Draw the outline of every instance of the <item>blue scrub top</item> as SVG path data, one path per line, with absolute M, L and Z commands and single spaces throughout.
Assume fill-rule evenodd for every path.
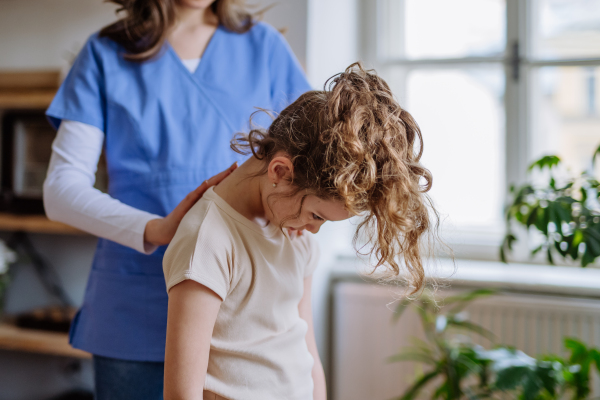
M 77 121 L 95 126 L 104 132 L 110 195 L 124 203 L 164 217 L 191 191 L 208 178 L 243 158 L 229 148 L 229 143 L 234 133 L 248 130 L 249 117 L 258 107 L 278 112 L 310 88 L 301 68 L 282 35 L 267 24 L 257 23 L 248 33 L 238 34 L 219 26 L 210 41 L 195 72 L 189 72 L 167 42 L 158 57 L 142 63 L 126 61 L 123 57 L 125 50 L 112 40 L 94 35 L 88 40 L 47 111 L 51 123 L 57 128 L 63 119 Z M 102 356 L 138 361 L 164 361 L 168 299 L 162 269 L 162 260 L 166 246 L 148 256 L 108 240 L 99 239 L 87 286 L 83 305 L 72 323 L 70 339 L 74 347 Z M 267 128 L 271 120 L 266 115 L 259 115 L 254 122 Z

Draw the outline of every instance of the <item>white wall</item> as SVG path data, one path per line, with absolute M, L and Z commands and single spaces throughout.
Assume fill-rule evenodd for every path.
M 359 8 L 361 0 L 309 0 L 308 15 L 307 56 L 307 73 L 313 87 L 321 89 L 328 78 L 337 73 L 342 72 L 352 63 L 359 60 Z
M 15 69 L 36 69 L 63 68 L 67 66 L 77 53 L 89 35 L 98 30 L 115 19 L 116 5 L 97 0 L 1 0 L 0 5 L 0 70 Z M 273 7 L 266 12 L 263 20 L 280 29 L 286 29 L 286 38 L 302 64 L 306 66 L 306 47 L 308 1 L 304 0 L 285 0 L 275 2 Z M 274 2 L 265 0 L 250 2 L 258 5 L 256 11 Z
M 39 69 L 62 68 L 69 64 L 89 35 L 114 19 L 115 6 L 98 0 L 2 0 L 0 4 L 0 69 Z

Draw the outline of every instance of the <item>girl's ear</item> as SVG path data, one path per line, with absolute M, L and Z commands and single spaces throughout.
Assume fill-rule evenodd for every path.
M 293 166 L 291 161 L 288 157 L 281 155 L 273 158 L 270 162 L 268 168 L 268 177 L 270 182 L 276 185 L 284 181 L 291 181 L 293 174 Z

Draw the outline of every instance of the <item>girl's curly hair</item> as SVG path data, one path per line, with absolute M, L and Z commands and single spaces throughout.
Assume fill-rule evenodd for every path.
M 431 229 L 429 210 L 437 220 L 437 215 L 426 193 L 432 186 L 432 174 L 419 163 L 424 148 L 421 132 L 412 116 L 398 104 L 386 82 L 372 71 L 366 71 L 359 62 L 327 80 L 323 91 L 308 91 L 280 113 L 267 130 L 253 129 L 247 135 L 239 134 L 232 140 L 232 149 L 243 154 L 252 153 L 254 157 L 269 162 L 277 152 L 283 152 L 291 158 L 293 169 L 294 194 L 303 190 L 324 199 L 336 199 L 344 201 L 347 210 L 356 215 L 363 214 L 364 218 L 358 226 L 354 238 L 355 247 L 359 237 L 367 238 L 368 255 L 376 256 L 375 269 L 383 265 L 389 267 L 392 277 L 401 274 L 400 257 L 409 275 L 409 283 L 414 292 L 420 290 L 424 282 L 424 271 L 421 244 L 424 234 Z

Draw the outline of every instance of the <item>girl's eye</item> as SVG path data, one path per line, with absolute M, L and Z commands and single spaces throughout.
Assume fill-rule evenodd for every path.
M 323 221 L 324 219 L 313 213 L 313 215 L 312 213 L 313 219 L 319 220 Z

